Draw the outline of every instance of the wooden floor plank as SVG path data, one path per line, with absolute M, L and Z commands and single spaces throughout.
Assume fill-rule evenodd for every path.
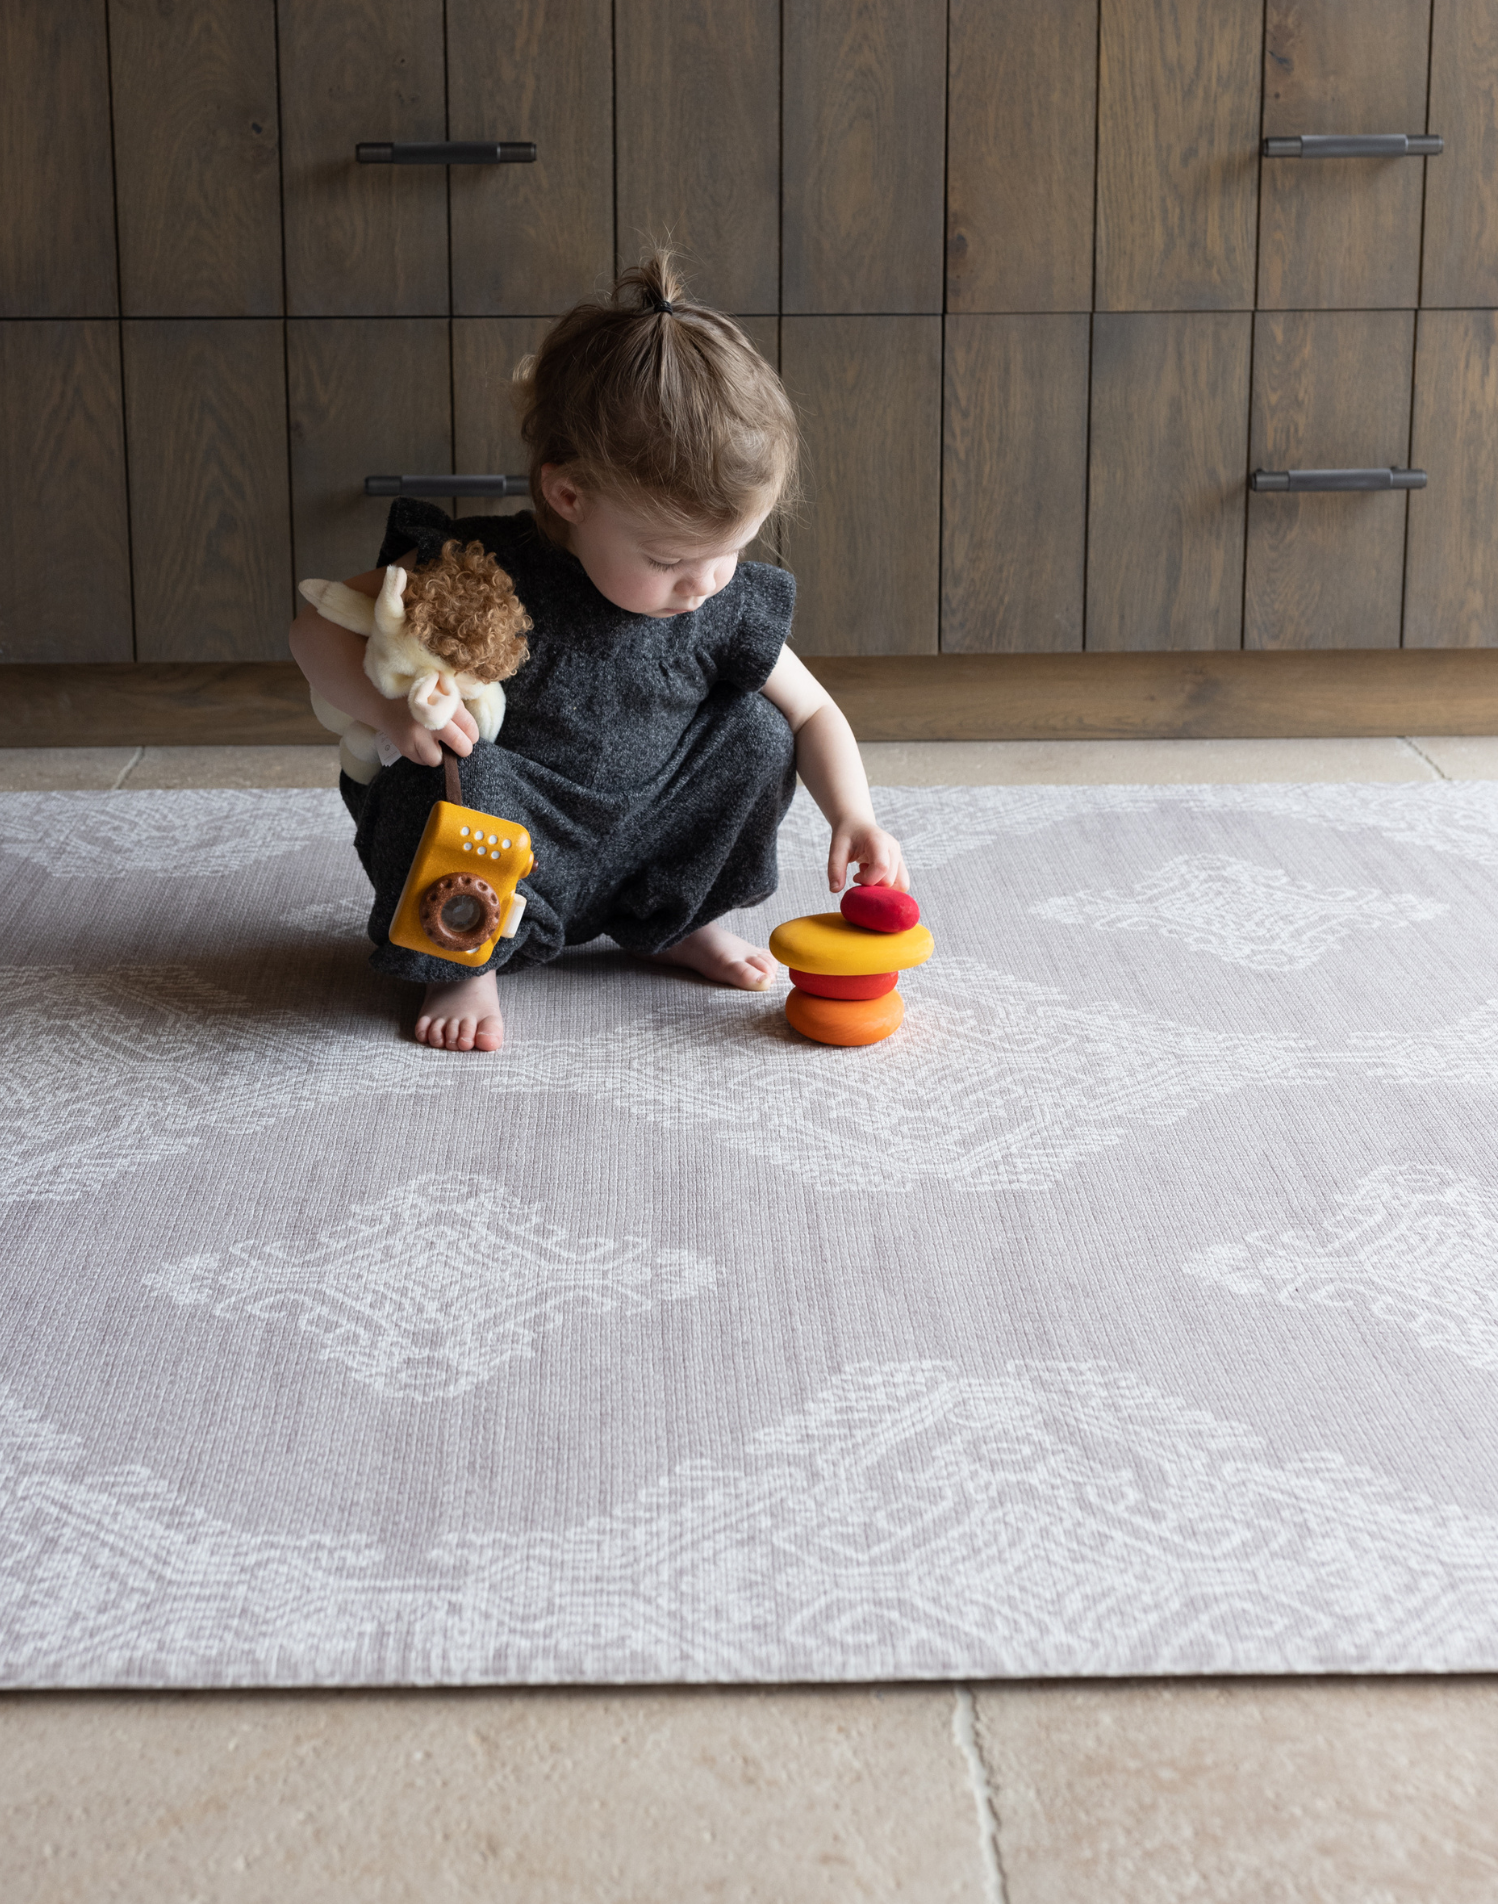
M 861 740 L 927 740 L 1324 737 L 1396 735 L 1482 735 L 1496 732 L 1496 651 L 1489 649 L 1078 654 L 954 654 L 807 657 L 807 664 L 835 696 Z M 0 670 L 0 747 L 314 743 L 327 738 L 311 715 L 305 683 L 292 662 L 245 664 L 14 665 Z

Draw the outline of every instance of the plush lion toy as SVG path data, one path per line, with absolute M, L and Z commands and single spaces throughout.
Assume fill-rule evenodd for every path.
M 432 732 L 448 724 L 461 702 L 474 718 L 482 739 L 494 740 L 504 719 L 505 697 L 500 683 L 518 670 L 530 653 L 524 636 L 533 626 L 508 576 L 477 539 L 463 548 L 450 538 L 435 561 L 409 573 L 398 566 L 387 567 L 380 595 L 373 599 L 340 583 L 313 578 L 299 583 L 299 591 L 325 618 L 368 638 L 363 664 L 367 677 L 386 698 L 406 700 L 414 718 Z M 401 756 L 384 737 L 331 705 L 313 689 L 312 708 L 321 724 L 340 736 L 340 763 L 350 777 L 366 785 L 380 768 Z

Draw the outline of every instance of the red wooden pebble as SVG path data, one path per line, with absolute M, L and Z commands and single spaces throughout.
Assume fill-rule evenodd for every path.
M 850 923 L 875 931 L 894 933 L 907 930 L 919 922 L 920 910 L 915 900 L 892 887 L 878 885 L 854 886 L 843 895 L 840 904 L 841 913 Z
M 894 989 L 900 976 L 896 972 L 868 975 L 815 974 L 790 968 L 789 976 L 793 985 L 804 993 L 826 998 L 848 1000 L 865 1000 L 880 997 Z

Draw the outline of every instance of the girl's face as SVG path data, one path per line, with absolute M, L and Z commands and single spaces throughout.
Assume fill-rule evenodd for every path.
M 568 546 L 601 594 L 625 611 L 663 619 L 691 612 L 728 584 L 745 549 L 764 523 L 765 513 L 750 517 L 726 534 L 685 533 L 594 493 L 582 491 L 555 466 L 543 466 L 541 489 L 555 514 L 568 524 Z

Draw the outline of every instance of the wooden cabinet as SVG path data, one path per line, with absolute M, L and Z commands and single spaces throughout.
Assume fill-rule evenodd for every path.
M 1492 0 L 1056 0 L 1042 8 L 962 0 L 631 0 L 13 0 L 0 11 L 0 141 L 8 187 L 0 218 L 0 496 L 15 546 L 29 547 L 57 521 L 90 523 L 87 551 L 45 603 L 20 572 L 0 580 L 5 660 L 254 660 L 282 655 L 297 574 L 354 572 L 373 561 L 387 505 L 362 493 L 367 474 L 521 471 L 509 379 L 552 320 L 658 237 L 681 244 L 691 288 L 742 321 L 801 407 L 809 450 L 806 507 L 775 553 L 799 574 L 798 645 L 827 655 L 1494 645 L 1495 14 Z M 1426 490 L 1348 495 L 1252 494 L 1253 469 L 1410 466 L 1428 471 Z M 359 141 L 535 140 L 534 165 L 357 165 Z M 1441 157 L 1263 158 L 1263 138 L 1326 132 L 1438 132 Z M 465 499 L 472 513 L 524 504 Z
M 1244 646 L 1248 648 L 1394 647 L 1400 644 L 1402 578 L 1409 507 L 1419 517 L 1430 511 L 1428 492 L 1383 492 L 1251 493 L 1247 500 Z M 1258 313 L 1255 321 L 1249 460 L 1254 469 L 1407 467 L 1414 313 L 1377 311 Z

